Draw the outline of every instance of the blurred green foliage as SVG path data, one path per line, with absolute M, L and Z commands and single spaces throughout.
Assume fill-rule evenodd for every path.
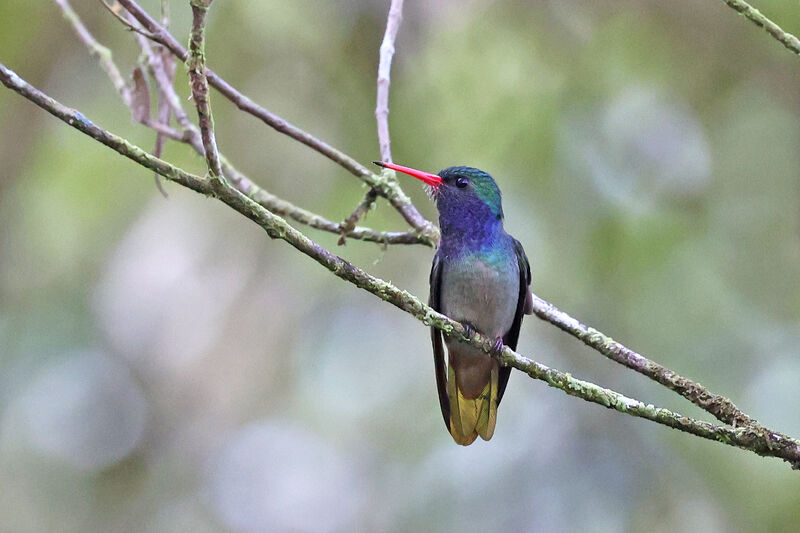
M 598 409 L 518 375 L 511 380 L 493 441 L 456 448 L 440 421 L 426 330 L 412 318 L 345 284 L 221 205 L 168 185 L 169 200 L 158 195 L 149 173 L 57 121 L 5 89 L 0 106 L 0 531 L 689 531 L 797 531 L 800 478 L 784 464 Z M 407 3 L 392 74 L 391 121 L 395 161 L 433 171 L 455 164 L 471 164 L 493 173 L 505 194 L 507 228 L 524 243 L 533 263 L 535 293 L 647 355 L 733 399 L 741 408 L 769 426 L 800 437 L 800 65 L 796 56 L 720 2 L 668 3 L 652 1 L 437 2 Z M 388 1 L 216 1 L 209 18 L 208 64 L 253 99 L 364 162 L 375 159 L 374 81 Z M 152 146 L 154 134 L 133 124 L 108 81 L 51 2 L 0 2 L 0 61 L 60 101 L 142 146 Z M 356 179 L 310 150 L 272 131 L 213 94 L 220 147 L 238 167 L 266 189 L 335 220 L 344 218 L 364 194 Z M 520 352 L 627 394 L 696 416 L 703 414 L 670 393 L 613 364 L 532 317 L 523 326 Z M 381 248 L 349 240 L 337 253 L 423 297 L 432 250 L 421 247 Z M 76 10 L 126 73 L 139 55 L 133 40 L 96 2 L 75 2 Z M 757 6 L 789 31 L 800 32 L 800 11 L 792 0 L 763 0 Z M 365 222 L 377 228 L 403 229 L 400 217 L 382 202 Z M 202 172 L 202 162 L 187 147 L 172 144 L 165 156 L 187 169 Z M 173 32 L 187 38 L 189 6 L 172 1 Z M 436 215 L 420 187 L 405 186 L 427 217 Z M 336 236 L 307 231 L 322 244 L 336 248 Z M 176 87 L 189 94 L 181 72 Z M 155 14 L 158 1 L 142 3 Z

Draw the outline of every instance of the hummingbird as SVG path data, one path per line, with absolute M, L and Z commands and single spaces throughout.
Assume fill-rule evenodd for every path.
M 463 324 L 471 335 L 474 330 L 495 341 L 493 351 L 500 352 L 504 344 L 516 350 L 523 314 L 532 314 L 533 302 L 530 290 L 531 275 L 529 262 L 521 243 L 504 231 L 501 193 L 495 181 L 487 172 L 469 166 L 453 166 L 434 174 L 395 164 L 375 161 L 376 165 L 415 177 L 428 185 L 428 191 L 438 210 L 441 239 L 431 267 L 429 305 L 435 310 Z M 497 409 L 505 391 L 511 370 L 478 348 L 456 339 L 444 338 L 441 331 L 432 327 L 431 331 L 438 396 L 445 425 L 456 443 L 465 446 L 471 444 L 479 436 L 486 441 L 492 438 L 495 429 Z

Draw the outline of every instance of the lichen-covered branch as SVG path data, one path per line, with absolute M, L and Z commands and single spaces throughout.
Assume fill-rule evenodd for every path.
M 387 25 L 379 53 L 379 63 L 377 79 L 377 91 L 375 115 L 377 123 L 377 130 L 381 160 L 388 163 L 392 163 L 391 145 L 388 120 L 389 110 L 389 97 L 391 65 L 395 49 L 394 45 L 402 18 L 403 0 L 392 0 L 387 18 Z
M 217 181 L 224 180 L 215 134 L 213 115 L 210 103 L 205 62 L 205 28 L 207 12 L 213 0 L 189 0 L 192 10 L 193 20 L 189 43 L 190 54 L 187 64 L 192 95 L 198 114 L 198 120 L 206 161 L 212 180 Z
M 533 300 L 533 312 L 539 317 L 575 337 L 610 359 L 646 376 L 682 396 L 723 422 L 737 428 L 745 427 L 763 436 L 770 446 L 793 441 L 791 437 L 769 430 L 738 408 L 730 399 L 713 393 L 700 384 L 680 375 L 658 363 L 647 358 L 619 343 L 603 333 L 582 323 L 548 302 L 534 295 Z
M 610 337 L 595 329 L 587 326 L 541 298 L 533 296 L 533 314 L 575 337 L 612 360 L 644 375 L 679 394 L 725 423 L 733 425 L 753 425 L 757 422 L 741 411 L 727 398 L 711 393 L 702 385 L 680 375 L 658 363 L 647 358 L 615 341 Z
M 779 26 L 771 20 L 765 16 L 757 9 L 753 7 L 743 0 L 722 0 L 729 6 L 756 25 L 762 28 L 769 34 L 781 43 L 789 50 L 796 54 L 800 55 L 800 40 L 792 34 L 785 31 Z
M 298 250 L 316 261 L 337 276 L 371 293 L 405 311 L 424 323 L 491 353 L 494 340 L 482 338 L 478 333 L 469 333 L 462 325 L 435 311 L 414 296 L 386 281 L 376 278 L 322 247 L 238 190 L 223 182 L 212 190 L 212 183 L 150 155 L 140 148 L 94 124 L 78 112 L 59 103 L 26 82 L 0 63 L 0 82 L 65 122 L 129 158 L 171 180 L 205 195 L 211 194 L 262 227 L 271 238 L 282 239 Z M 800 442 L 771 431 L 749 425 L 736 428 L 716 425 L 695 419 L 633 399 L 523 357 L 506 346 L 495 356 L 500 361 L 573 396 L 634 416 L 647 419 L 687 433 L 751 451 L 760 455 L 782 458 L 796 468 L 800 468 Z
M 535 297 L 534 310 L 539 317 L 566 331 L 611 359 L 649 377 L 657 382 L 681 395 L 722 421 L 734 426 L 749 425 L 764 429 L 757 422 L 737 408 L 729 399 L 712 393 L 700 384 L 688 379 L 637 353 L 614 341 L 600 332 L 586 326 L 546 301 Z M 276 214 L 289 217 L 313 227 L 343 234 L 342 243 L 345 235 L 377 242 L 416 243 L 416 234 L 410 232 L 386 233 L 355 227 L 355 223 L 369 208 L 377 193 L 374 189 L 370 189 L 364 199 L 346 220 L 338 224 L 289 203 L 259 188 L 222 157 L 223 172 L 241 192 Z M 138 40 L 146 57 L 150 59 L 150 67 L 161 91 L 171 104 L 189 142 L 202 155 L 203 150 L 197 129 L 185 113 L 169 79 L 146 39 L 139 34 Z M 399 13 L 395 12 L 391 17 L 397 18 Z M 170 138 L 178 138 L 173 133 Z
M 379 191 L 412 227 L 417 231 L 424 242 L 435 246 L 439 237 L 438 229 L 421 215 L 395 179 L 386 175 L 373 173 L 354 159 L 257 104 L 229 84 L 210 69 L 205 69 L 208 82 L 240 109 L 258 118 L 274 129 L 300 142 L 334 161 L 373 188 Z M 176 39 L 133 0 L 118 0 L 121 5 L 145 28 L 152 39 L 161 44 L 184 62 L 188 59 L 189 53 Z
M 31 85 L 20 77 L 13 71 L 0 62 L 0 82 L 8 88 L 16 92 L 71 126 L 130 159 L 170 180 L 202 194 L 208 194 L 210 190 L 208 184 L 201 178 L 180 169 L 158 158 L 154 157 L 141 148 L 136 146 L 124 139 L 100 127 L 76 110 L 63 105 Z

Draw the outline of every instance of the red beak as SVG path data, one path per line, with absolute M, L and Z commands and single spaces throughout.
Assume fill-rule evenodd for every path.
M 435 174 L 424 172 L 411 168 L 391 163 L 385 163 L 377 161 L 372 162 L 381 167 L 388 168 L 414 177 L 424 182 L 429 185 L 436 187 L 442 185 L 443 181 L 441 177 Z

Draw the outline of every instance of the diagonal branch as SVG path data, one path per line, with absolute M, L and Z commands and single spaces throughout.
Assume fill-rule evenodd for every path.
M 99 0 L 102 5 L 121 23 L 129 30 L 152 40 L 155 40 L 155 36 L 145 30 L 138 25 L 125 18 L 120 12 L 121 9 L 119 4 L 115 3 L 113 6 L 108 4 L 106 0 Z
M 60 103 L 31 85 L 0 62 L 0 82 L 10 89 L 21 95 L 66 123 L 128 158 L 172 181 L 202 194 L 210 194 L 210 185 L 200 177 L 191 174 L 149 154 L 141 148 L 116 135 L 105 130 L 91 121 L 81 113 Z
M 426 243 L 435 244 L 439 238 L 438 229 L 421 215 L 395 179 L 375 174 L 351 157 L 260 106 L 229 84 L 210 69 L 206 69 L 206 74 L 209 84 L 218 90 L 240 109 L 258 118 L 274 129 L 302 143 L 337 163 L 371 187 L 377 189 L 416 231 Z M 183 61 L 188 61 L 189 53 L 176 39 L 133 0 L 117 0 L 148 31 L 153 40 L 163 45 Z
M 382 162 L 392 162 L 391 147 L 388 119 L 389 111 L 389 97 L 391 65 L 395 49 L 394 45 L 402 18 L 403 0 L 392 0 L 387 19 L 386 29 L 379 53 L 379 62 L 377 82 L 377 91 L 375 115 L 377 123 L 377 131 Z
M 541 298 L 533 296 L 533 311 L 539 318 L 552 324 L 575 337 L 612 360 L 648 377 L 684 397 L 697 406 L 713 415 L 720 421 L 735 426 L 733 427 L 746 425 L 763 429 L 756 421 L 737 408 L 729 399 L 711 392 L 700 384 L 682 376 L 658 363 L 647 358 L 617 342 L 601 332 L 582 323 Z
M 789 50 L 794 53 L 800 55 L 800 39 L 793 35 L 784 31 L 781 27 L 765 16 L 757 9 L 753 7 L 743 0 L 722 0 L 729 6 L 756 25 L 762 28 L 773 37 L 781 43 Z
M 130 89 L 126 83 L 121 73 L 112 59 L 112 55 L 109 49 L 99 43 L 88 30 L 70 4 L 68 0 L 53 0 L 61 10 L 64 17 L 72 25 L 81 41 L 85 44 L 91 54 L 97 58 L 101 66 L 106 73 L 125 104 L 130 106 L 131 98 Z
M 367 192 L 362 200 L 356 207 L 352 213 L 339 225 L 342 233 L 339 241 L 339 245 L 345 244 L 345 240 L 346 234 L 354 228 L 357 223 L 370 209 L 376 200 L 378 193 L 377 189 L 371 188 Z
M 205 154 L 199 130 L 188 116 L 173 86 L 174 66 L 167 64 L 169 56 L 159 53 L 151 47 L 145 31 L 140 31 L 136 19 L 127 20 L 113 8 L 100 0 L 125 25 L 136 31 L 136 37 L 151 74 L 156 81 L 160 103 L 158 122 L 147 119 L 141 120 L 142 124 L 154 130 L 160 139 L 167 138 L 188 144 L 201 156 Z M 298 222 L 317 229 L 359 240 L 385 245 L 396 244 L 431 244 L 414 231 L 387 232 L 359 226 L 346 227 L 317 214 L 297 206 L 270 193 L 253 182 L 229 163 L 223 154 L 219 154 L 223 172 L 239 190 L 267 209 L 281 216 L 287 216 Z M 132 107 L 131 94 L 108 50 L 95 39 L 66 0 L 54 0 L 62 10 L 66 19 L 70 22 L 81 40 L 93 55 L 98 55 L 102 66 L 116 87 L 125 89 L 118 91 L 126 106 Z M 178 131 L 168 126 L 168 113 L 164 114 L 162 104 L 171 111 L 183 131 Z M 159 157 L 161 143 L 157 140 L 154 156 Z M 167 2 L 162 0 L 162 10 Z
M 410 314 L 425 324 L 439 329 L 449 336 L 458 338 L 491 354 L 493 341 L 467 331 L 463 325 L 433 310 L 411 294 L 385 281 L 371 275 L 325 249 L 288 224 L 280 217 L 270 212 L 234 188 L 224 186 L 212 189 L 212 183 L 152 156 L 140 148 L 94 124 L 80 113 L 61 104 L 21 79 L 17 74 L 0 63 L 0 82 L 68 124 L 127 157 L 173 181 L 205 195 L 212 194 L 238 212 L 260 225 L 270 237 L 282 239 L 299 251 L 310 257 L 337 276 L 373 294 Z M 800 442 L 771 431 L 748 425 L 734 428 L 698 420 L 636 400 L 525 358 L 507 347 L 503 347 L 501 353 L 493 355 L 502 363 L 515 368 L 568 394 L 634 416 L 646 419 L 694 435 L 750 451 L 760 455 L 782 458 L 796 468 L 800 468 Z
M 224 155 L 220 153 L 220 160 L 223 174 L 240 191 L 270 211 L 281 216 L 287 216 L 296 221 L 314 228 L 336 234 L 343 234 L 349 238 L 388 245 L 393 244 L 419 244 L 423 242 L 415 231 L 387 232 L 359 226 L 343 228 L 341 223 L 334 222 L 322 216 L 302 208 L 269 192 L 256 184 L 231 164 Z M 148 40 L 141 35 L 137 35 L 137 39 L 158 87 L 160 96 L 169 106 L 177 121 L 183 130 L 183 137 L 176 140 L 188 143 L 200 156 L 205 155 L 199 129 L 190 119 L 183 108 L 181 100 L 175 91 L 172 80 L 164 64 L 164 57 L 153 50 Z
M 757 422 L 742 412 L 728 399 L 712 393 L 699 384 L 681 376 L 615 342 L 601 333 L 587 327 L 543 300 L 536 299 L 535 309 L 539 317 L 572 334 L 611 359 L 647 376 L 683 396 L 724 422 L 734 425 L 750 425 L 764 430 Z M 239 190 L 274 212 L 328 231 L 345 233 L 353 231 L 361 237 L 379 242 L 387 242 L 395 239 L 401 243 L 415 242 L 415 235 L 409 232 L 391 233 L 374 232 L 361 228 L 354 228 L 355 223 L 369 208 L 377 193 L 374 189 L 370 189 L 364 199 L 349 217 L 341 223 L 337 224 L 295 206 L 259 189 L 221 158 L 224 174 L 236 176 L 234 183 Z M 166 126 L 144 122 L 164 135 L 190 143 L 201 155 L 203 151 L 199 133 L 183 111 L 179 100 L 172 87 L 172 80 L 159 75 L 158 61 L 151 61 L 151 68 L 163 91 L 170 94 L 179 122 L 184 125 L 184 139 Z M 77 21 L 76 30 L 87 45 L 96 42 L 72 11 L 70 20 Z M 137 34 L 142 49 L 151 60 L 161 58 L 153 54 L 146 39 Z M 390 20 L 387 24 L 387 34 L 394 19 L 396 35 L 396 25 L 399 21 L 399 12 L 390 13 Z M 110 67 L 116 68 L 109 57 Z M 135 28 L 136 22 L 131 20 L 131 26 Z M 65 0 L 56 0 L 60 5 Z

